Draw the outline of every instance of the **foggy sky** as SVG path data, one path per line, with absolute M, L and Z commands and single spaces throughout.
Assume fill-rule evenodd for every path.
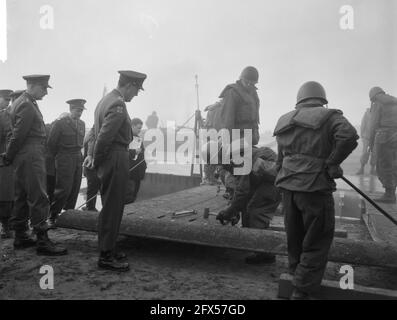
M 379 85 L 392 94 L 397 95 L 396 37 L 397 31 L 396 15 L 397 11 L 396 1 L 346 0 L 287 0 L 276 1 L 254 0 L 165 0 L 96 0 L 8 0 L 8 60 L 4 63 L 0 62 L 0 88 L 23 89 L 25 84 L 21 76 L 34 73 L 51 73 L 49 95 L 39 103 L 46 122 L 51 122 L 61 113 L 68 110 L 65 101 L 74 98 L 84 98 L 89 102 L 82 118 L 88 126 L 92 126 L 94 109 L 102 95 L 104 84 L 110 90 L 115 87 L 118 77 L 117 70 L 131 69 L 149 74 L 144 86 L 145 90 L 127 106 L 131 117 L 141 117 L 143 121 L 155 109 L 164 125 L 168 119 L 182 124 L 196 109 L 195 74 L 199 76 L 200 108 L 214 103 L 225 86 L 236 81 L 242 69 L 249 64 L 257 67 L 260 73 L 258 92 L 261 102 L 261 131 L 273 129 L 278 118 L 294 107 L 297 91 L 303 82 L 311 80 L 319 81 L 325 86 L 331 108 L 341 108 L 353 124 L 359 124 L 365 108 L 369 107 L 368 94 L 370 87 Z M 355 29 L 346 31 L 339 28 L 340 8 L 344 5 L 351 5 L 355 11 Z M 41 30 L 39 8 L 44 5 L 51 5 L 54 9 L 54 30 Z

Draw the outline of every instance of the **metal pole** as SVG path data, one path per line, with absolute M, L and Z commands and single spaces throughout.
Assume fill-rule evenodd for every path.
M 347 183 L 350 186 L 357 192 L 362 196 L 372 205 L 381 213 L 385 216 L 396 225 L 397 225 L 397 220 L 396 220 L 383 209 L 370 198 L 362 191 L 352 183 L 346 178 L 343 176 L 340 178 Z
M 196 83 L 196 87 L 197 103 L 197 110 L 200 110 L 199 103 L 199 88 L 198 79 L 198 75 L 195 75 Z

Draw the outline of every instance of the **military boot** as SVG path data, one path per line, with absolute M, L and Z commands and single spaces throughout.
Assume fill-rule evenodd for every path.
M 374 199 L 376 202 L 387 203 L 393 204 L 397 202 L 396 201 L 395 188 L 386 188 L 385 194 L 380 197 L 381 198 Z
M 38 255 L 53 256 L 67 255 L 67 249 L 52 242 L 48 237 L 47 231 L 40 231 L 38 232 L 37 233 L 37 248 L 36 250 Z
M 112 253 L 111 251 L 105 251 L 100 253 L 100 256 L 98 262 L 98 267 L 104 269 L 110 270 L 113 271 L 125 272 L 129 270 L 129 266 L 128 262 L 119 262 Z
M 2 239 L 8 239 L 12 238 L 12 232 L 10 228 L 9 223 L 8 221 L 2 221 L 1 223 L 2 227 L 0 235 L 1 240 Z
M 14 249 L 22 249 L 32 247 L 36 245 L 36 241 L 25 231 L 16 230 L 15 233 L 15 237 L 13 247 L 14 245 Z

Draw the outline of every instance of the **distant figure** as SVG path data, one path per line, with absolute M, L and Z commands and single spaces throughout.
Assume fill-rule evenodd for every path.
M 385 193 L 375 201 L 386 203 L 396 203 L 397 171 L 397 98 L 388 94 L 380 87 L 375 87 L 370 90 L 369 96 L 372 103 L 371 112 L 370 150 L 371 149 L 375 148 L 377 156 L 376 170 L 379 179 L 385 189 Z
M 158 125 L 159 119 L 157 115 L 156 111 L 153 111 L 151 115 L 149 116 L 148 117 L 145 123 L 147 128 L 150 129 L 156 129 Z
M 361 136 L 363 146 L 362 153 L 360 160 L 361 166 L 356 175 L 363 175 L 365 170 L 365 166 L 368 162 L 370 158 L 371 171 L 369 172 L 372 174 L 376 174 L 376 159 L 374 151 L 371 153 L 369 149 L 370 141 L 370 133 L 371 119 L 371 115 L 370 108 L 367 108 L 361 122 L 360 133 L 360 138 Z

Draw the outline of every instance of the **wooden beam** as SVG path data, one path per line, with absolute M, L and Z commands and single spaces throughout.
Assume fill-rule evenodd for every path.
M 159 210 L 157 216 L 151 216 L 147 217 L 139 213 L 124 215 L 120 230 L 121 235 L 141 237 L 218 247 L 259 252 L 270 252 L 281 255 L 287 255 L 286 237 L 284 233 L 273 231 L 223 226 L 213 220 L 211 221 L 196 216 L 173 220 Z M 361 265 L 391 267 L 397 267 L 397 250 L 390 245 L 374 242 L 335 238 L 329 256 L 329 261 L 341 262 L 354 265 Z M 69 210 L 61 215 L 57 222 L 59 227 L 97 232 L 97 219 L 98 213 L 93 212 Z

